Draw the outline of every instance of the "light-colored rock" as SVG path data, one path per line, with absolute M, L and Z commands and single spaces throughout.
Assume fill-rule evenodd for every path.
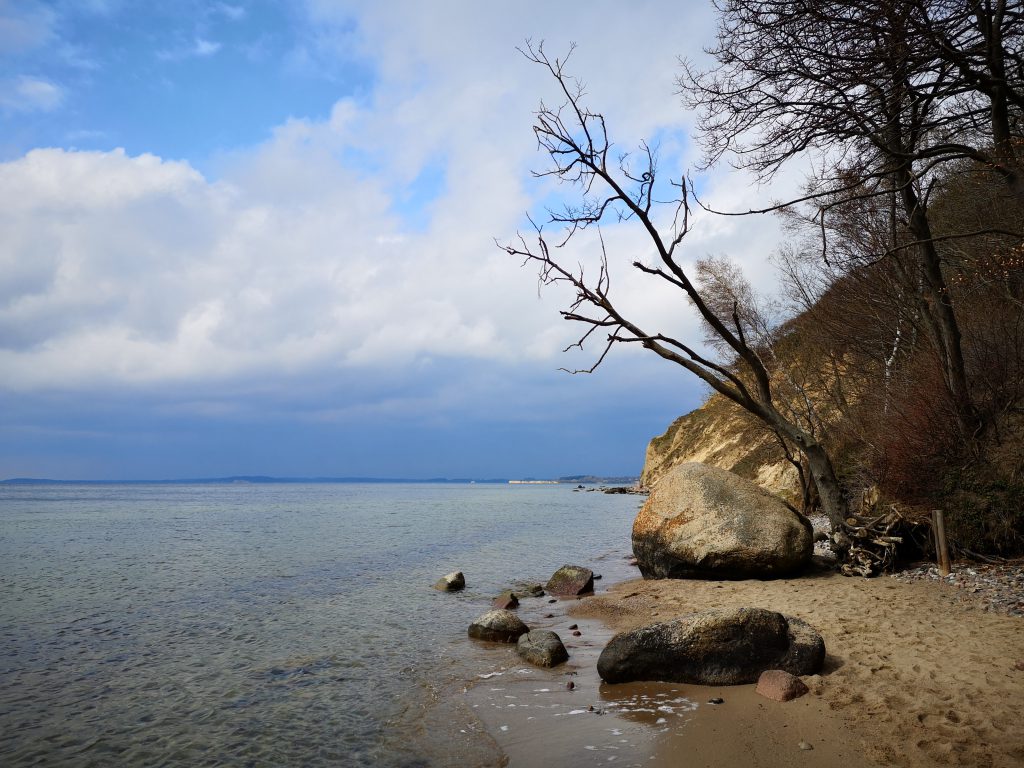
M 464 574 L 460 571 L 456 571 L 448 574 L 437 581 L 434 585 L 434 589 L 441 591 L 457 591 L 465 588 L 465 581 Z
M 563 596 L 575 596 L 594 591 L 594 574 L 589 568 L 567 564 L 558 569 L 547 582 L 545 589 L 549 594 Z
M 568 653 L 558 635 L 554 632 L 547 630 L 532 630 L 520 636 L 517 645 L 517 653 L 526 661 L 537 666 L 548 667 L 556 666 L 568 660 Z
M 756 689 L 757 693 L 767 698 L 780 702 L 787 702 L 793 699 L 801 697 L 809 692 L 808 688 L 799 677 L 783 670 L 774 669 L 763 672 L 758 679 Z
M 756 682 L 764 671 L 777 668 L 798 676 L 814 674 L 821 668 L 825 654 L 824 642 L 818 633 L 804 621 L 758 607 L 700 612 L 667 622 L 650 625 L 616 635 L 603 650 L 597 664 L 598 673 L 608 684 L 643 680 L 714 685 L 732 685 Z
M 662 477 L 634 521 L 632 537 L 634 554 L 644 578 L 769 578 L 789 574 L 805 566 L 813 553 L 812 530 L 809 521 L 780 499 L 733 473 L 700 463 L 685 463 L 675 467 Z
M 529 631 L 527 625 L 513 613 L 507 610 L 495 609 L 487 612 L 478 617 L 468 628 L 468 634 L 470 638 L 499 642 L 514 643 L 518 641 L 519 637 Z

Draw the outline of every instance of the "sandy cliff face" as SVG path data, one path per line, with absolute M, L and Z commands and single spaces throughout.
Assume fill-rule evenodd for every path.
M 786 461 L 773 435 L 731 402 L 716 394 L 711 396 L 705 404 L 696 410 L 675 420 L 663 435 L 653 438 L 648 446 L 640 484 L 651 489 L 671 467 L 684 462 L 700 462 L 731 471 L 792 502 L 799 500 L 799 484 L 795 468 Z

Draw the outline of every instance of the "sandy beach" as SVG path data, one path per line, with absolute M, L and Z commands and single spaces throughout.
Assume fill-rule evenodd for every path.
M 570 663 L 551 671 L 526 668 L 509 649 L 495 675 L 468 689 L 465 700 L 512 766 L 679 765 L 684 756 L 687 766 L 929 766 L 940 765 L 1009 767 L 1024 765 L 1024 627 L 1020 618 L 985 612 L 945 584 L 901 581 L 887 577 L 868 580 L 825 573 L 771 581 L 624 581 L 593 597 L 527 608 L 524 617 L 532 627 L 557 630 L 570 648 Z M 828 652 L 823 673 L 805 678 L 812 693 L 785 705 L 763 699 L 749 685 L 720 688 L 673 684 L 604 685 L 596 675 L 596 657 L 613 633 L 709 607 L 763 606 L 805 619 L 821 632 Z M 718 696 L 725 700 L 720 706 L 707 703 Z M 572 636 L 573 623 L 582 635 Z

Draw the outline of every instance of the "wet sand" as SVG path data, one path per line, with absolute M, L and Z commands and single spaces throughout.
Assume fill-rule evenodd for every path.
M 791 580 L 722 582 L 630 580 L 583 600 L 524 601 L 519 613 L 531 627 L 556 630 L 570 650 L 570 662 L 553 670 L 540 670 L 521 663 L 511 647 L 496 645 L 494 673 L 467 688 L 461 702 L 490 734 L 508 765 L 723 766 L 926 766 L 945 765 L 1009 767 L 1024 765 L 1024 668 L 1024 626 L 1020 618 L 995 615 L 953 603 L 942 584 L 906 583 L 885 577 L 868 581 L 823 573 Z M 804 618 L 822 633 L 828 653 L 823 674 L 804 678 L 813 692 L 785 705 L 761 698 L 750 685 L 718 688 L 677 684 L 603 685 L 596 674 L 596 659 L 612 633 L 710 607 L 761 606 Z M 582 635 L 573 638 L 569 625 L 576 623 Z M 720 696 L 724 704 L 707 703 Z

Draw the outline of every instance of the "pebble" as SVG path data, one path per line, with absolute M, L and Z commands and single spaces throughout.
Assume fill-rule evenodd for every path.
M 921 581 L 941 584 L 943 588 L 951 588 L 950 596 L 956 603 L 969 603 L 977 605 L 985 611 L 1013 616 L 1024 617 L 1024 559 L 1016 559 L 1003 564 L 958 563 L 953 565 L 948 576 L 940 577 L 936 565 L 928 563 L 918 564 L 892 575 L 894 579 L 908 582 Z
M 798 745 L 799 749 L 807 751 L 808 750 L 813 750 L 813 745 L 805 741 L 801 741 Z
M 580 631 L 576 630 L 572 632 L 572 635 L 578 637 L 582 635 L 582 634 Z
M 571 690 L 575 689 L 575 685 L 573 681 L 568 681 L 565 686 L 567 690 Z
M 556 603 L 557 601 L 557 600 L 553 598 L 548 600 L 548 603 Z
M 568 627 L 569 630 L 574 630 L 578 629 L 578 625 L 577 624 L 573 624 Z
M 708 700 L 708 704 L 717 705 L 723 704 L 724 703 L 724 699 L 720 698 L 713 698 Z

